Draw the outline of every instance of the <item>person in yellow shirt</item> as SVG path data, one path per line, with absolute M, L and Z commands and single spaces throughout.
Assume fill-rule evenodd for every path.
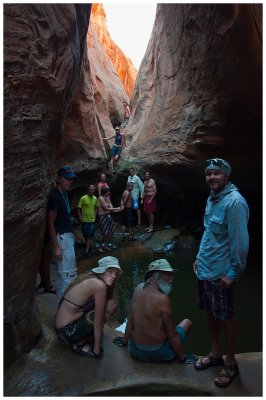
M 78 205 L 78 216 L 81 223 L 81 229 L 86 243 L 86 247 L 85 254 L 88 258 L 90 256 L 92 248 L 92 241 L 95 234 L 96 226 L 95 222 L 98 204 L 96 196 L 94 196 L 95 191 L 95 187 L 93 185 L 89 185 L 88 189 L 88 193 L 80 198 Z

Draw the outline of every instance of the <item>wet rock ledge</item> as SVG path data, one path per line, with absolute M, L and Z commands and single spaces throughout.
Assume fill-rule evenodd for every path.
M 149 396 L 154 395 L 177 396 L 262 396 L 262 352 L 237 354 L 240 370 L 240 374 L 229 387 L 222 389 L 216 387 L 213 381 L 220 367 L 215 367 L 205 371 L 196 371 L 192 365 L 184 365 L 176 361 L 166 364 L 141 363 L 131 358 L 127 349 L 115 346 L 109 339 L 118 333 L 111 327 L 105 327 L 104 344 L 105 353 L 103 359 L 99 360 L 90 359 L 80 356 L 73 352 L 63 343 L 58 340 L 53 330 L 52 319 L 56 309 L 56 297 L 49 294 L 38 294 L 37 299 L 39 304 L 43 326 L 43 336 L 36 347 L 29 354 L 18 361 L 5 370 L 4 383 L 4 396 L 82 396 L 86 395 L 103 396 Z

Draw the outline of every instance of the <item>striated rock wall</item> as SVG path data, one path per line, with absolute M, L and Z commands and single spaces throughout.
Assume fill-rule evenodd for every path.
M 107 161 L 110 157 L 110 148 L 113 142 L 113 138 L 108 142 L 102 140 L 102 137 L 107 137 L 114 134 L 114 126 L 122 122 L 124 114 L 123 100 L 129 101 L 128 97 L 117 73 L 109 57 L 103 48 L 95 29 L 95 24 L 91 24 L 91 19 L 87 35 L 87 47 L 84 58 L 84 65 L 81 76 L 72 106 L 66 122 L 64 132 L 58 149 L 56 162 L 57 166 L 63 163 L 69 163 L 74 166 L 76 171 L 82 172 L 78 185 L 83 184 L 88 184 L 88 175 L 92 180 L 92 176 L 96 177 L 100 169 L 105 169 Z
M 88 49 L 88 58 L 90 59 L 91 69 L 91 78 L 93 86 L 95 104 L 98 121 L 102 136 L 109 136 L 115 133 L 113 127 L 116 124 L 120 124 L 123 120 L 124 113 L 123 100 L 129 101 L 128 97 L 126 93 L 119 77 L 114 67 L 111 62 L 109 57 L 103 49 L 93 24 L 91 24 L 88 31 L 87 41 Z
M 169 168 L 174 176 L 178 169 L 200 165 L 204 159 L 216 156 L 224 157 L 231 162 L 234 174 L 242 188 L 260 191 L 261 164 L 262 60 L 261 19 L 262 7 L 258 4 L 159 4 L 152 34 L 145 56 L 140 68 L 131 100 L 131 106 L 133 115 L 128 126 L 128 137 L 131 142 L 128 157 L 142 168 L 150 167 L 161 176 L 162 180 L 169 174 Z
M 137 70 L 133 65 L 131 60 L 125 56 L 123 52 L 115 43 L 112 39 L 107 29 L 106 15 L 102 3 L 94 4 L 93 3 L 92 8 L 91 23 L 96 31 L 104 50 L 108 55 L 112 62 L 117 72 L 120 79 L 129 98 L 131 97 L 135 82 L 137 74 Z M 123 35 L 123 32 L 120 33 Z
M 13 360 L 22 352 L 29 349 L 40 335 L 41 331 L 38 313 L 35 303 L 34 293 L 45 225 L 46 206 L 47 198 L 51 185 L 50 176 L 54 171 L 53 164 L 58 146 L 61 140 L 67 115 L 71 106 L 79 79 L 82 66 L 86 36 L 91 6 L 75 4 L 4 4 L 4 146 L 4 197 L 5 239 L 4 260 L 5 264 L 4 275 L 5 317 L 5 359 L 8 363 Z

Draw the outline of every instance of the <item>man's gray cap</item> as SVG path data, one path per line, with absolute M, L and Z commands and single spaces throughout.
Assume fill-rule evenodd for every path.
M 151 276 L 154 271 L 169 272 L 175 272 L 176 270 L 172 268 L 168 261 L 165 259 L 158 259 L 149 264 L 148 270 L 145 274 L 145 278 L 144 276 L 145 281 Z

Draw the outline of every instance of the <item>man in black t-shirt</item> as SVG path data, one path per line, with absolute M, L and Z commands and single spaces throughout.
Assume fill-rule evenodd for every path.
M 50 240 L 58 266 L 56 285 L 56 292 L 58 303 L 60 300 L 64 291 L 70 282 L 76 277 L 77 273 L 74 244 L 74 238 L 72 218 L 70 212 L 70 206 L 67 193 L 70 189 L 73 180 L 76 176 L 71 167 L 65 166 L 58 169 L 57 186 L 55 190 L 50 194 L 48 202 L 48 228 Z

